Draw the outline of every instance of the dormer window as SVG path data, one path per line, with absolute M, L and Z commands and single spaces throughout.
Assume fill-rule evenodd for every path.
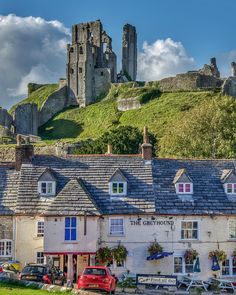
M 225 186 L 225 190 L 226 194 L 236 194 L 236 183 L 226 183 Z
M 52 173 L 51 169 L 47 168 L 41 175 L 38 180 L 38 193 L 42 196 L 52 196 L 56 195 L 56 180 Z
M 42 181 L 38 182 L 38 191 L 40 195 L 50 196 L 55 195 L 55 182 L 49 181 L 43 181 L 41 182 Z
M 190 183 L 177 183 L 176 186 L 176 192 L 180 194 L 192 194 L 192 184 Z
M 235 171 L 231 169 L 227 169 L 222 171 L 221 180 L 223 184 L 225 193 L 228 195 L 236 195 L 236 176 Z
M 110 194 L 113 195 L 125 195 L 126 193 L 126 183 L 122 182 L 112 182 L 110 186 L 111 186 L 111 189 Z
M 120 169 L 117 169 L 111 177 L 109 181 L 109 194 L 113 196 L 123 196 L 127 195 L 127 180 L 125 176 L 123 174 Z

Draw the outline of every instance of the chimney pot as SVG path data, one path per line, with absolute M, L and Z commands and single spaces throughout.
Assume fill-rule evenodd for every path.
M 112 154 L 112 146 L 113 145 L 109 144 L 107 146 L 107 153 L 105 154 Z
M 148 129 L 145 125 L 144 129 L 143 138 L 142 151 L 142 155 L 143 159 L 148 161 L 152 160 L 152 146 L 149 142 Z

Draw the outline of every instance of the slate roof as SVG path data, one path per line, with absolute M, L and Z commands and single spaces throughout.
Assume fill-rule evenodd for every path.
M 14 213 L 16 203 L 17 195 L 18 182 L 19 178 L 19 173 L 15 171 L 14 166 L 15 165 L 10 164 L 6 164 L 0 163 L 0 215 L 13 215 Z
M 96 204 L 95 204 L 93 199 L 85 187 L 81 179 L 74 178 L 70 180 L 56 197 L 52 197 L 53 201 L 48 207 L 45 213 L 46 216 L 53 215 L 62 215 L 67 216 L 71 215 L 73 216 L 80 215 L 84 214 L 85 211 L 87 215 L 97 215 L 101 213 Z
M 85 210 L 88 215 L 109 214 L 140 214 L 145 213 L 190 215 L 201 214 L 236 214 L 236 195 L 225 195 L 222 181 L 231 179 L 235 174 L 236 164 L 235 160 L 193 160 L 163 159 L 157 158 L 150 162 L 145 162 L 141 156 L 102 155 L 91 156 L 59 157 L 43 155 L 35 155 L 32 164 L 23 164 L 20 173 L 16 172 L 11 165 L 0 165 L 0 215 L 17 213 L 22 214 L 69 215 L 83 215 Z M 46 198 L 38 195 L 37 188 L 37 182 L 39 178 L 46 169 L 50 169 L 57 183 L 56 188 L 56 196 Z M 127 181 L 127 197 L 109 197 L 109 181 L 116 171 L 121 171 Z M 193 193 L 190 201 L 182 199 L 176 194 L 174 180 L 178 180 L 185 174 L 193 181 Z
M 70 193 L 65 186 L 72 178 L 80 178 L 88 194 L 92 198 L 96 206 L 102 214 L 125 214 L 130 213 L 155 212 L 155 198 L 153 188 L 152 168 L 151 164 L 146 164 L 140 156 L 110 156 L 106 155 L 69 157 L 65 158 L 45 155 L 40 156 L 36 155 L 33 160 L 33 164 L 23 164 L 21 170 L 21 175 L 19 185 L 16 213 L 23 214 L 47 214 L 53 210 L 53 214 L 61 214 L 63 203 L 67 212 L 75 211 L 74 202 L 68 202 L 73 192 Z M 50 168 L 57 182 L 57 196 L 53 202 L 53 197 L 47 198 L 39 197 L 37 190 L 37 181 L 39 177 L 45 170 L 45 168 Z M 109 193 L 109 179 L 118 168 L 127 180 L 127 196 L 111 199 Z M 57 211 L 54 203 L 59 202 L 61 207 Z M 83 205 L 79 210 L 83 210 Z
M 193 160 L 163 159 L 153 159 L 153 167 L 154 187 L 156 198 L 156 212 L 160 214 L 179 214 L 183 215 L 206 214 L 236 214 L 236 196 L 227 196 L 224 191 L 221 177 L 222 177 L 223 170 L 235 170 L 235 166 L 236 162 L 233 160 Z M 193 202 L 182 201 L 176 194 L 173 180 L 176 174 L 179 169 L 186 169 L 193 183 L 193 193 L 192 198 Z

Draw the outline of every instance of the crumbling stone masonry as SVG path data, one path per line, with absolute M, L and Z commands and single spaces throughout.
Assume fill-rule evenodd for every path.
M 137 37 L 136 28 L 130 24 L 126 24 L 123 28 L 122 50 L 122 74 L 126 76 L 127 75 L 132 81 L 136 81 L 137 69 Z
M 112 49 L 112 40 L 103 29 L 101 22 L 98 20 L 93 22 L 77 24 L 72 27 L 72 44 L 68 44 L 67 51 L 67 85 L 69 89 L 69 96 L 73 96 L 76 97 L 77 101 L 80 106 L 85 106 L 94 102 L 99 94 L 109 91 L 110 82 L 116 82 L 116 56 Z

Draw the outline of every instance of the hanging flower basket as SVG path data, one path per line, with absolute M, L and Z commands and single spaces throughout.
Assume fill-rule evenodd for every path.
M 227 256 L 226 252 L 223 250 L 213 250 L 215 251 L 210 251 L 208 257 L 210 259 L 211 259 L 215 256 L 219 262 L 224 262 L 222 261 L 226 260 Z
M 161 253 L 163 252 L 163 248 L 156 240 L 155 238 L 154 242 L 152 242 L 148 248 L 148 253 L 149 251 L 150 256 L 155 254 L 156 253 Z
M 185 261 L 187 263 L 191 263 L 197 258 L 199 254 L 196 250 L 192 249 L 187 249 L 184 255 Z
M 96 260 L 99 264 L 104 265 L 105 265 L 111 262 L 113 258 L 112 252 L 110 248 L 108 247 L 103 247 L 99 248 L 96 252 Z
M 126 259 L 128 252 L 125 246 L 121 245 L 116 246 L 118 247 L 112 249 L 112 252 L 114 260 L 116 260 L 117 263 L 118 261 L 118 263 Z

